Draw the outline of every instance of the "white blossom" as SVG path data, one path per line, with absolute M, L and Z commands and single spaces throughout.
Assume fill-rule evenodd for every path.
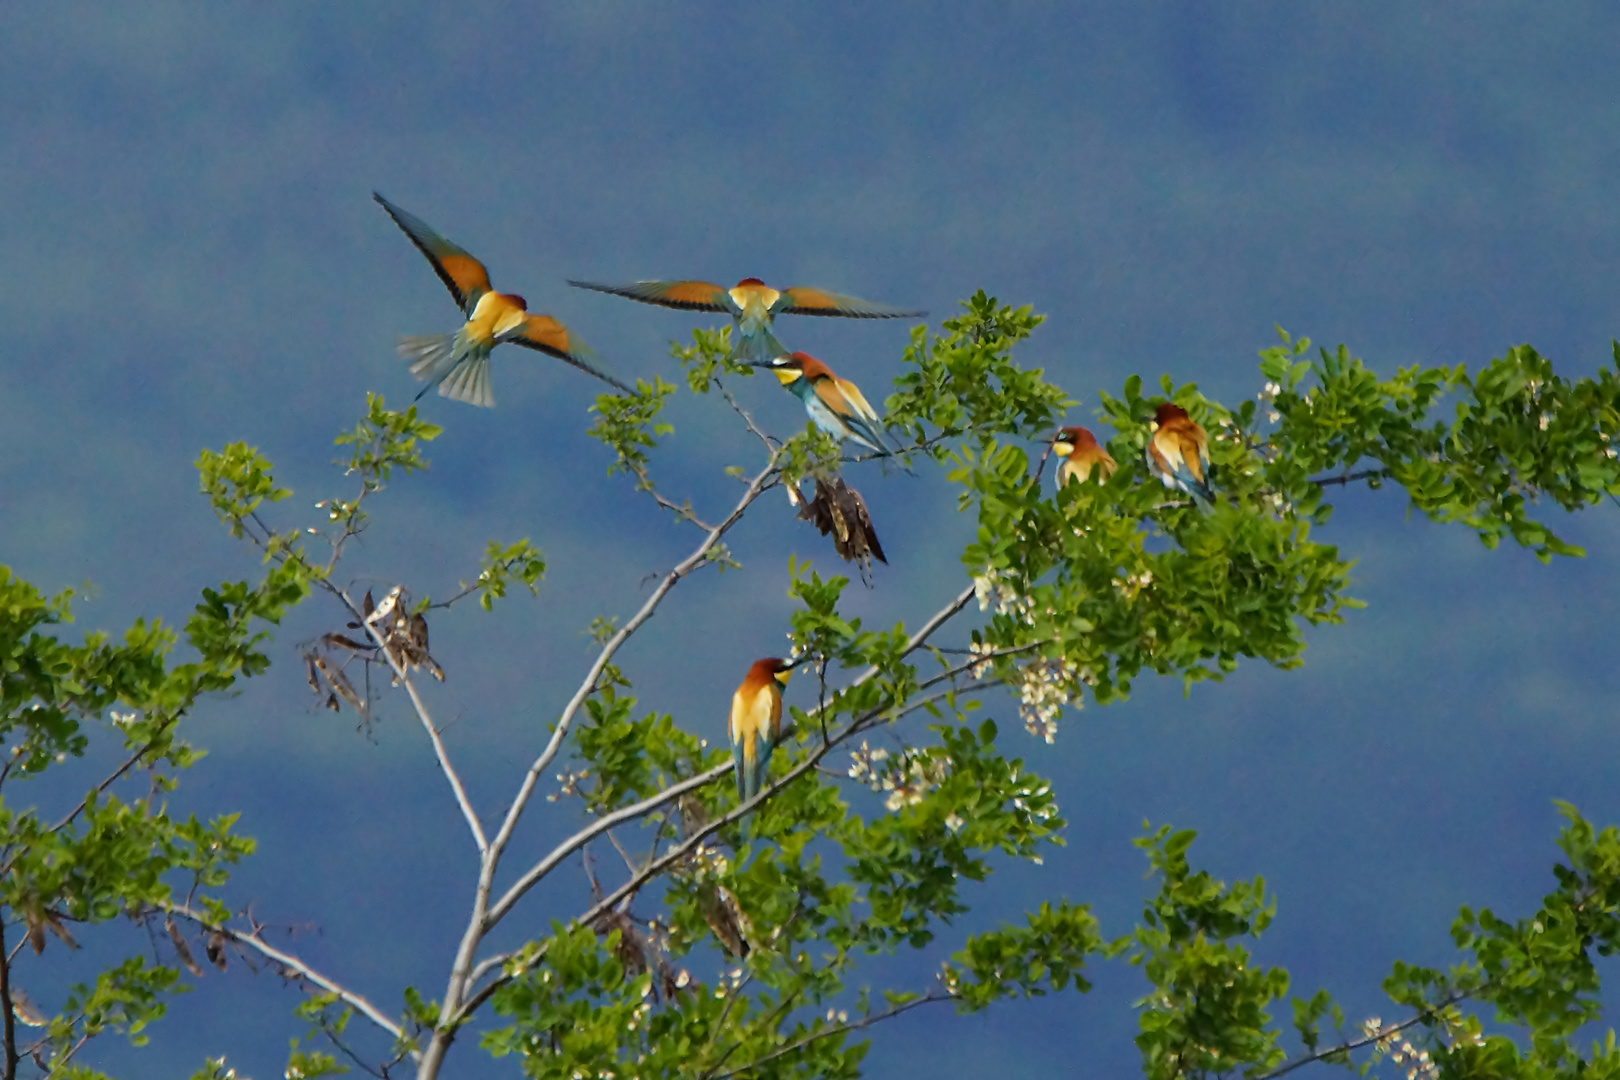
M 1049 744 L 1054 743 L 1057 730 L 1057 719 L 1064 705 L 1080 706 L 1082 700 L 1079 688 L 1083 672 L 1069 663 L 1066 658 L 1040 658 L 1022 668 L 1019 675 L 1020 716 L 1030 734 L 1043 739 Z M 1149 581 L 1152 575 L 1144 573 Z

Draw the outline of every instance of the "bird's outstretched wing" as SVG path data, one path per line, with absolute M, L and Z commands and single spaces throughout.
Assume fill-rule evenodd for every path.
M 672 281 L 641 281 L 629 284 L 613 285 L 570 280 L 568 284 L 576 287 L 624 297 L 646 303 L 679 309 L 710 311 L 735 314 L 737 310 L 727 291 L 712 283 L 694 280 Z
M 630 387 L 593 365 L 597 354 L 559 321 L 549 316 L 530 314 L 519 328 L 502 336 L 502 340 L 543 352 L 562 360 L 588 373 L 625 393 L 635 393 Z
M 783 313 L 861 318 L 909 318 L 926 316 L 926 311 L 908 310 L 884 304 L 813 288 L 795 287 L 783 290 L 779 298 L 772 306 L 772 314 Z
M 430 262 L 465 315 L 470 315 L 480 298 L 492 288 L 484 265 L 467 251 L 436 232 L 422 220 L 394 205 L 375 191 L 374 198 Z

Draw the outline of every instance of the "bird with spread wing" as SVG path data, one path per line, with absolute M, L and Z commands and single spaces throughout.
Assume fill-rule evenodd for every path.
M 497 345 L 509 343 L 534 349 L 567 362 L 628 394 L 633 390 L 591 364 L 592 352 L 562 323 L 549 315 L 531 314 L 522 296 L 494 292 L 486 268 L 480 261 L 415 217 L 374 192 L 374 198 L 429 261 L 467 319 L 455 334 L 405 336 L 400 339 L 398 353 L 411 362 L 410 371 L 418 380 L 427 382 L 417 399 L 436 385 L 441 396 L 483 407 L 494 406 L 489 375 L 489 355 Z
M 730 289 L 702 281 L 642 281 L 619 286 L 570 280 L 569 285 L 671 308 L 717 312 L 731 315 L 735 328 L 732 355 L 744 362 L 759 363 L 788 352 L 772 332 L 773 319 L 778 313 L 872 319 L 912 318 L 927 315 L 924 311 L 912 311 L 814 288 L 794 287 L 778 290 L 765 285 L 761 279 L 749 277 Z

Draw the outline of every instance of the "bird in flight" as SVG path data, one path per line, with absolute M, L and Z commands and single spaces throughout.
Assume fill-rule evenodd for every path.
M 397 349 L 401 357 L 411 361 L 410 371 L 418 380 L 427 382 L 417 399 L 436 385 L 441 396 L 483 407 L 494 406 L 489 375 L 489 355 L 497 345 L 509 343 L 531 348 L 562 360 L 629 394 L 633 390 L 590 364 L 591 351 L 559 321 L 547 315 L 530 314 L 522 296 L 494 292 L 485 266 L 471 254 L 430 228 L 426 223 L 374 192 L 374 198 L 429 261 L 467 319 L 464 325 L 453 334 L 402 336 Z
M 739 799 L 745 802 L 757 795 L 764 786 L 771 752 L 781 737 L 782 691 L 791 676 L 791 665 L 781 658 L 764 658 L 754 662 L 733 696 L 729 723 L 729 727 Z
M 759 278 L 745 278 L 730 290 L 704 281 L 643 281 L 619 286 L 570 280 L 569 285 L 672 308 L 726 313 L 732 316 L 735 327 L 732 356 L 751 363 L 767 361 L 788 351 L 772 333 L 772 322 L 778 313 L 876 319 L 912 318 L 926 315 L 925 311 L 913 311 L 813 288 L 795 287 L 779 290 L 768 287 Z
M 766 362 L 756 362 L 752 366 L 768 368 L 775 373 L 781 384 L 801 400 L 811 421 L 819 428 L 837 439 L 854 441 L 884 455 L 891 454 L 880 434 L 881 418 L 854 383 L 838 377 L 821 361 L 801 351 L 778 356 Z
M 1206 433 L 1181 407 L 1171 403 L 1165 403 L 1158 406 L 1149 430 L 1149 437 L 1144 450 L 1144 458 L 1150 472 L 1167 488 L 1187 493 L 1197 505 L 1207 508 L 1213 504 L 1213 493 L 1208 482 L 1207 470 L 1209 462 Z

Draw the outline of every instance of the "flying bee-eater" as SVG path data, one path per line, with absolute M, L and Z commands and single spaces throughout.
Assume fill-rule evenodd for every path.
M 1208 483 L 1207 470 L 1209 459 L 1206 433 L 1182 408 L 1170 402 L 1158 406 L 1153 420 L 1150 424 L 1148 441 L 1144 449 L 1144 458 L 1149 470 L 1167 488 L 1187 493 L 1196 504 L 1206 508 L 1213 504 L 1213 494 Z
M 801 400 L 811 421 L 819 428 L 841 441 L 851 440 L 882 454 L 890 454 L 880 434 L 882 423 L 877 413 L 854 383 L 838 377 L 822 362 L 804 352 L 795 352 L 751 365 L 771 369 L 783 386 Z
M 1052 444 L 1053 453 L 1061 459 L 1056 472 L 1056 481 L 1059 488 L 1072 481 L 1084 482 L 1095 472 L 1101 482 L 1106 482 L 1117 469 L 1116 461 L 1097 441 L 1086 427 L 1070 426 L 1059 430 L 1054 437 Z
M 427 382 L 417 399 L 436 385 L 441 396 L 483 407 L 494 406 L 488 371 L 490 352 L 499 344 L 510 343 L 541 351 L 571 364 L 628 394 L 633 390 L 590 364 L 591 351 L 559 321 L 547 315 L 530 314 L 523 296 L 494 292 L 485 266 L 465 250 L 431 229 L 427 224 L 374 192 L 374 198 L 429 261 L 468 320 L 455 334 L 401 337 L 398 347 L 399 356 L 412 362 L 409 370 L 418 380 Z
M 729 726 L 739 798 L 745 802 L 757 795 L 764 786 L 770 754 L 781 736 L 782 692 L 791 674 L 791 665 L 781 658 L 763 658 L 753 663 L 744 679 L 733 695 Z
M 763 362 L 788 352 L 771 331 L 774 316 L 782 313 L 872 319 L 914 318 L 926 315 L 925 311 L 913 311 L 813 288 L 795 287 L 779 290 L 766 286 L 760 279 L 749 277 L 729 290 L 705 281 L 644 281 L 623 285 L 609 285 L 570 280 L 570 285 L 672 308 L 718 312 L 732 315 L 735 331 L 731 355 L 745 362 Z

